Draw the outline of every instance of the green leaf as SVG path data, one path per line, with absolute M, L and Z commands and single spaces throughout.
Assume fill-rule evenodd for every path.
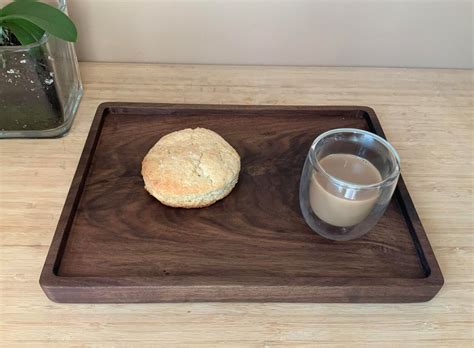
M 13 21 L 11 23 L 5 22 L 6 25 L 9 29 L 16 37 L 20 42 L 23 45 L 27 45 L 36 42 L 37 40 L 32 34 L 20 26 L 18 25 Z
M 9 20 L 5 20 L 4 25 L 10 29 L 20 42 L 23 45 L 31 44 L 40 40 L 44 34 L 44 30 L 40 28 L 34 24 L 25 20 L 19 19 L 13 19 Z
M 77 39 L 77 30 L 73 22 L 60 10 L 44 3 L 27 0 L 23 0 L 18 2 L 13 2 L 5 6 L 2 10 L 0 19 L 0 23 L 14 19 L 20 19 L 28 21 L 45 31 L 63 40 L 75 42 Z
M 39 0 L 13 0 L 16 2 L 28 2 L 37 1 Z M 2 14 L 2 8 L 0 8 L 0 17 L 4 16 Z

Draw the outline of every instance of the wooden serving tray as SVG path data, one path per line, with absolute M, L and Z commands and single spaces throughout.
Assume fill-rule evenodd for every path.
M 41 275 L 40 283 L 48 298 L 58 302 L 84 302 L 97 303 L 187 301 L 334 302 L 408 302 L 427 301 L 437 293 L 443 284 L 442 274 L 402 178 L 386 213 L 373 230 L 361 239 L 345 242 L 337 242 L 324 239 L 312 231 L 305 223 L 299 208 L 298 191 L 301 170 L 311 143 L 319 134 L 332 128 L 349 127 L 369 130 L 383 137 L 383 132 L 373 110 L 366 107 L 187 105 L 159 104 L 107 103 L 98 108 Z M 239 183 L 228 197 L 207 208 L 186 210 L 165 207 L 145 191 L 140 171 L 142 159 L 150 148 L 165 134 L 188 127 L 206 127 L 220 133 L 241 154 L 242 164 Z

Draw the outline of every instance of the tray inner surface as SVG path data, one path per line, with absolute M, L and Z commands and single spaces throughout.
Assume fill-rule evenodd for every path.
M 298 200 L 299 179 L 305 157 L 312 141 L 320 133 L 337 127 L 371 128 L 362 111 L 277 111 L 265 112 L 209 110 L 205 112 L 189 110 L 144 114 L 120 111 L 105 114 L 100 136 L 80 199 L 56 273 L 62 277 L 177 277 L 182 278 L 203 277 L 231 283 L 248 282 L 263 284 L 269 280 L 284 283 L 293 278 L 318 277 L 425 278 L 427 272 L 422 266 L 406 221 L 395 198 L 377 226 L 363 238 L 348 242 L 334 242 L 323 239 L 310 230 L 305 223 L 300 212 Z M 225 199 L 207 208 L 186 210 L 169 208 L 162 205 L 145 191 L 140 173 L 142 159 L 155 142 L 164 134 L 188 127 L 205 127 L 220 133 L 241 154 L 242 166 L 239 182 L 233 192 Z

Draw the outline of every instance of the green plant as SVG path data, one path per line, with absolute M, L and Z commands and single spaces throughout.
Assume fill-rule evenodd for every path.
M 50 5 L 32 0 L 17 0 L 8 4 L 0 9 L 0 46 L 5 45 L 27 45 L 39 41 L 44 34 L 46 32 L 66 41 L 75 42 L 77 39 L 77 31 L 75 26 L 68 16 L 58 9 Z

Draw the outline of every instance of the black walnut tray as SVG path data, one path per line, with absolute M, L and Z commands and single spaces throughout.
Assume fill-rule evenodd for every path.
M 217 301 L 300 302 L 413 302 L 430 300 L 444 284 L 442 274 L 402 178 L 386 213 L 373 230 L 363 238 L 347 242 L 334 242 L 318 237 L 304 222 L 298 203 L 298 191 L 300 175 L 307 152 L 314 138 L 328 129 L 347 127 L 366 129 L 385 137 L 373 109 L 365 107 L 186 105 L 162 104 L 105 103 L 98 108 L 41 275 L 40 283 L 48 298 L 58 302 L 87 302 L 91 303 Z M 140 173 L 142 159 L 154 143 L 166 133 L 188 127 L 205 127 L 220 133 L 241 154 L 242 166 L 239 182 L 229 197 L 207 208 L 186 210 L 169 208 L 162 205 L 145 191 Z

